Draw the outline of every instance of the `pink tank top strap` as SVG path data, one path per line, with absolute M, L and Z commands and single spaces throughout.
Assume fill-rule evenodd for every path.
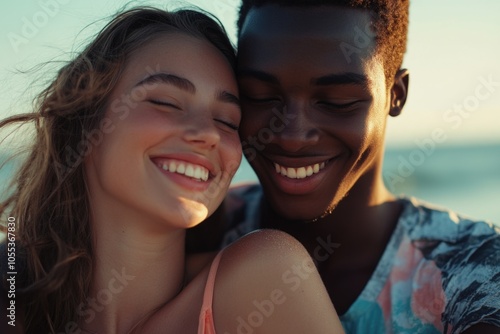
M 212 262 L 209 272 L 205 287 L 202 306 L 200 314 L 199 321 L 198 334 L 216 334 L 215 329 L 213 317 L 213 313 L 212 309 L 215 280 L 216 276 L 222 253 L 224 253 L 221 250 L 216 256 Z

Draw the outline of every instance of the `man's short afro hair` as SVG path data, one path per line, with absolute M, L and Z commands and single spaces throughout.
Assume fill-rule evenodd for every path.
M 374 15 L 373 27 L 376 31 L 377 53 L 382 56 L 387 84 L 391 84 L 395 74 L 402 64 L 404 54 L 406 50 L 409 16 L 409 0 L 242 0 L 237 23 L 238 31 L 238 36 L 249 11 L 254 7 L 259 7 L 270 4 L 274 4 L 284 6 L 298 6 L 302 7 L 325 6 L 329 5 L 363 9 L 369 10 Z

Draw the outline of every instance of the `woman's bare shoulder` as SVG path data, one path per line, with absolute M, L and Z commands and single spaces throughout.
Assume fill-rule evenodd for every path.
M 274 333 L 278 332 L 297 333 L 339 333 L 340 323 L 313 261 L 303 246 L 293 237 L 283 232 L 275 230 L 260 230 L 245 236 L 224 250 L 217 275 L 213 308 L 215 324 L 218 331 L 231 333 L 259 329 L 259 333 Z

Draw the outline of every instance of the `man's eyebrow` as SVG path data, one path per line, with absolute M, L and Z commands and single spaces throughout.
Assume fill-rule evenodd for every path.
M 274 76 L 268 73 L 262 71 L 250 69 L 242 69 L 238 71 L 237 75 L 243 77 L 250 77 L 266 82 L 274 84 L 279 84 L 279 80 Z
M 169 84 L 175 86 L 180 89 L 191 93 L 195 93 L 196 91 L 195 85 L 187 79 L 176 75 L 165 73 L 157 73 L 149 76 L 139 82 L 134 87 L 147 84 L 160 83 Z
M 338 74 L 332 74 L 320 77 L 312 80 L 311 83 L 315 85 L 323 86 L 334 85 L 344 85 L 349 84 L 360 85 L 364 86 L 368 85 L 368 80 L 366 76 L 360 74 L 349 72 Z
M 240 102 L 239 98 L 235 95 L 226 91 L 219 91 L 216 95 L 217 100 L 221 101 L 222 102 L 234 104 L 239 108 L 240 106 Z

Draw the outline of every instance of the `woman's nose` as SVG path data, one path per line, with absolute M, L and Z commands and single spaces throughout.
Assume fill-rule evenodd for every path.
M 210 117 L 204 117 L 197 115 L 188 115 L 186 121 L 186 128 L 183 134 L 184 140 L 198 147 L 206 149 L 212 149 L 216 147 L 220 141 L 220 135 L 218 130 Z

